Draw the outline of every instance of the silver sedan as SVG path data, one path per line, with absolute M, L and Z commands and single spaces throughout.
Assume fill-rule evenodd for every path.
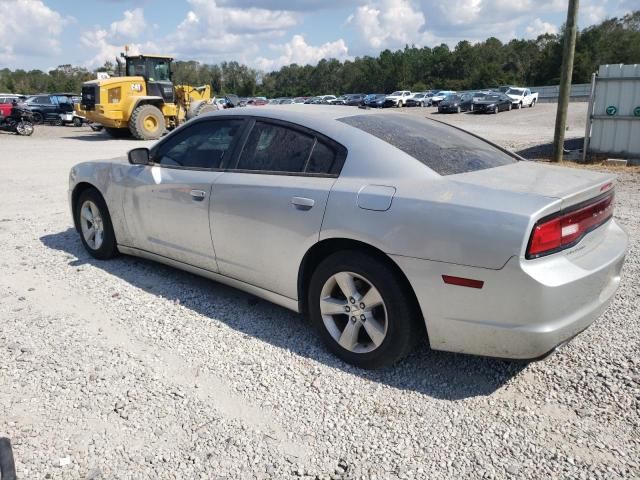
M 127 158 L 77 164 L 70 172 L 69 198 L 75 226 L 89 254 L 102 260 L 120 253 L 148 258 L 222 282 L 309 316 L 330 350 L 347 362 L 373 369 L 399 360 L 419 341 L 427 339 L 432 349 L 509 358 L 539 358 L 590 325 L 608 305 L 618 286 L 628 238 L 613 218 L 615 178 L 610 174 L 531 163 L 475 136 L 444 124 L 407 114 L 335 107 L 286 106 L 223 110 L 191 120 L 152 147 L 130 150 Z

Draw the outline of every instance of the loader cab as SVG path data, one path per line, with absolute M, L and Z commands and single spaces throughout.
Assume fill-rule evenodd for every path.
M 174 103 L 175 99 L 175 90 L 172 82 L 171 67 L 172 58 L 168 57 L 137 55 L 139 56 L 126 56 L 126 76 L 140 76 L 144 78 L 146 83 L 147 95 L 162 97 L 165 103 Z

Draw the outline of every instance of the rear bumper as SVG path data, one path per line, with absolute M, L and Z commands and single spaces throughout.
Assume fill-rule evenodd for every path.
M 403 257 L 393 257 L 412 284 L 425 318 L 430 344 L 433 349 L 486 356 L 519 359 L 539 358 L 584 330 L 600 316 L 610 303 L 620 283 L 620 274 L 626 253 L 628 239 L 626 234 L 615 221 L 610 221 L 599 234 L 599 240 L 586 251 L 580 249 L 535 260 L 529 260 L 513 257 L 499 271 Z M 442 274 L 485 281 L 482 290 L 444 284 Z

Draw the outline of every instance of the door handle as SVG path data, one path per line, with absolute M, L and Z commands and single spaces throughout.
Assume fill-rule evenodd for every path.
M 296 209 L 303 210 L 308 210 L 312 208 L 314 206 L 315 202 L 314 200 L 309 198 L 303 197 L 292 197 L 291 202 L 294 206 Z
M 190 194 L 193 200 L 196 201 L 203 201 L 206 196 L 206 192 L 202 190 L 191 190 Z

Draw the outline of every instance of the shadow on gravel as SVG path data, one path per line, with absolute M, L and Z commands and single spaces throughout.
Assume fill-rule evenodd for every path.
M 92 265 L 120 278 L 134 286 L 181 305 L 208 318 L 213 318 L 242 333 L 305 357 L 358 376 L 396 388 L 415 392 L 439 399 L 455 400 L 488 395 L 494 392 L 526 368 L 527 362 L 514 362 L 434 351 L 430 350 L 425 342 L 404 360 L 395 366 L 374 371 L 361 370 L 344 363 L 326 350 L 308 322 L 300 315 L 230 287 L 157 263 L 129 256 L 122 256 L 109 261 L 95 260 L 86 253 L 75 230 L 71 228 L 65 231 L 44 236 L 39 238 L 46 247 L 64 252 L 72 256 L 69 265 L 79 268 L 83 265 Z
M 69 140 L 76 140 L 90 142 L 98 142 L 109 141 L 111 142 L 116 141 L 127 140 L 131 140 L 131 138 L 114 138 L 103 132 L 93 132 L 87 131 L 86 134 L 78 135 L 71 135 L 59 137 L 62 139 Z
M 546 143 L 544 144 L 540 144 L 525 148 L 515 152 L 517 154 L 526 159 L 551 159 L 553 155 L 553 143 Z M 578 138 L 566 139 L 564 143 L 564 148 L 567 150 L 578 150 L 583 148 L 584 144 L 584 137 L 580 137 Z

